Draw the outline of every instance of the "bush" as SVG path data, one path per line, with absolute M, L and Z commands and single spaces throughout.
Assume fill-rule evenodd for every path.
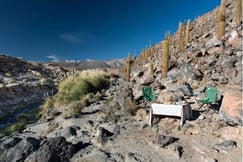
M 54 96 L 51 98 L 47 99 L 43 106 L 42 107 L 42 111 L 46 112 L 49 108 L 57 108 L 61 106 L 65 106 L 69 109 L 67 114 L 65 114 L 66 118 L 70 116 L 71 115 L 75 115 L 80 114 L 82 108 L 89 105 L 92 100 L 96 99 L 101 98 L 99 91 L 106 88 L 109 84 L 109 79 L 108 79 L 103 71 L 98 71 L 90 70 L 88 71 L 82 71 L 79 75 L 71 76 L 66 79 L 59 84 L 58 87 L 58 93 Z M 97 93 L 97 96 L 93 95 Z
M 47 99 L 44 103 L 44 104 L 40 106 L 39 111 L 38 109 L 39 112 L 36 117 L 38 119 L 42 118 L 46 113 L 48 110 L 49 109 L 54 108 L 55 101 L 53 97 L 51 97 L 47 98 Z
M 25 121 L 26 122 L 31 119 L 30 115 L 23 113 L 18 116 L 18 121 Z
M 90 93 L 95 93 L 107 87 L 109 82 L 105 75 L 99 73 L 95 75 L 94 73 L 90 74 L 91 73 L 85 74 L 86 73 L 82 73 L 79 75 L 70 77 L 59 84 L 58 89 L 58 95 L 59 101 L 64 102 L 61 104 L 67 104 L 72 101 L 76 101 L 81 99 L 79 98 L 83 98 L 86 95 Z
M 20 131 L 24 129 L 26 125 L 26 121 L 17 121 L 16 123 L 10 126 L 5 130 L 7 130 L 7 134 L 11 134 L 16 131 Z
M 13 124 L 12 124 L 9 126 L 5 128 L 6 129 L 0 131 L 0 138 L 3 138 L 1 137 L 7 136 L 17 131 L 22 131 L 25 127 L 27 123 L 27 119 L 26 121 L 23 117 L 21 120 L 19 120 Z

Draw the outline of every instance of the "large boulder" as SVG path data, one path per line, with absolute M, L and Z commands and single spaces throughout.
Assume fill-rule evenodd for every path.
M 64 137 L 55 137 L 57 138 L 52 138 L 45 140 L 42 141 L 42 144 L 37 151 L 34 152 L 30 155 L 28 157 L 25 161 L 26 162 L 31 162 L 35 161 L 42 162 L 52 162 L 57 161 L 68 162 L 69 160 L 77 150 L 76 150 L 75 146 L 70 143 L 66 141 Z
M 236 124 L 243 125 L 243 121 L 242 102 L 242 88 L 238 85 L 229 85 L 231 86 L 227 86 L 227 88 L 224 94 L 223 100 L 220 109 L 219 115 L 219 119 L 229 124 Z
M 184 62 L 181 66 L 181 70 L 183 74 L 186 78 L 191 78 L 189 79 L 201 81 L 203 77 L 204 76 L 202 72 L 197 69 L 193 66 L 189 64 L 185 63 Z
M 4 151 L 2 155 L 0 155 L 0 162 L 9 162 L 7 161 L 16 162 L 14 161 L 22 162 L 24 161 L 26 157 L 27 157 L 33 152 L 38 149 L 40 144 L 40 140 L 34 138 L 29 137 L 22 139 L 18 144 L 13 147 L 12 147 L 9 149 Z

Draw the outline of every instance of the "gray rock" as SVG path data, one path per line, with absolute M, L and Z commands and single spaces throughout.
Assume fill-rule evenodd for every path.
M 171 70 L 167 73 L 167 79 L 168 77 L 171 81 L 172 82 L 176 82 L 176 81 L 178 77 L 179 76 L 183 75 L 183 74 L 180 69 L 175 68 Z M 185 77 L 184 79 L 186 79 Z
M 75 127 L 70 126 L 66 128 L 61 132 L 61 136 L 65 137 L 66 138 L 77 135 Z
M 193 90 L 190 84 L 188 83 L 184 83 L 179 89 L 184 95 L 188 96 L 192 96 L 193 94 Z
M 55 161 L 68 162 L 69 160 L 77 150 L 71 143 L 66 142 L 65 138 L 63 137 L 57 137 L 55 138 L 51 138 L 46 140 L 42 142 L 42 144 L 39 149 L 31 154 L 25 161 L 26 162 L 31 162 L 35 161 L 42 162 L 50 162 Z
M 2 155 L 0 157 L 0 162 L 4 162 L 11 161 L 11 162 L 15 161 L 22 162 L 33 152 L 39 148 L 40 140 L 34 138 L 28 137 L 23 139 L 22 140 L 22 141 L 18 143 L 18 144 L 13 147 L 12 147 L 9 149 L 4 151 Z
M 235 63 L 237 63 L 237 58 L 234 57 L 236 56 L 227 56 L 229 57 L 224 57 L 221 62 L 221 66 L 223 66 L 225 68 L 231 68 L 235 66 Z
M 102 127 L 99 127 L 98 130 L 98 135 L 97 142 L 102 145 L 106 144 L 108 140 L 112 139 L 114 134 L 115 133 L 113 133 Z
M 127 153 L 126 152 L 125 158 L 125 162 L 140 162 L 140 160 L 138 159 L 136 154 L 131 152 Z
M 194 80 L 198 80 L 198 81 L 202 80 L 203 76 L 204 76 L 202 72 L 201 72 L 197 69 L 191 65 L 186 63 L 183 63 L 181 66 L 181 70 L 186 78 L 190 78 Z
M 0 147 L 0 152 L 1 152 L 14 146 L 21 141 L 21 138 L 17 137 L 12 137 L 8 136 L 6 137 L 2 139 L 1 138 Z
M 219 46 L 223 46 L 223 45 L 222 41 L 218 40 L 216 36 L 212 37 L 209 41 L 207 41 L 205 45 L 207 49 L 208 48 Z
M 153 77 L 149 77 L 144 81 L 143 85 L 145 86 L 149 86 L 150 85 L 155 81 Z
M 102 151 L 100 150 L 94 150 L 93 152 L 83 157 L 75 159 L 75 162 L 107 162 L 108 158 L 108 155 Z
M 237 147 L 237 142 L 232 140 L 226 140 L 222 142 L 215 145 L 217 145 L 223 147 Z
M 228 78 L 227 78 L 221 74 L 221 75 L 218 73 L 214 73 L 213 75 L 212 73 L 211 79 L 214 81 L 216 81 L 222 84 L 227 84 L 228 82 Z
M 172 143 L 173 143 L 179 139 L 171 136 L 158 135 L 155 141 L 153 142 L 163 148 L 167 146 Z

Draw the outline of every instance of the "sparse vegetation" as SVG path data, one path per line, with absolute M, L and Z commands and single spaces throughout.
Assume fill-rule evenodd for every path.
M 105 72 L 101 71 L 87 70 L 75 75 L 76 76 L 71 76 L 61 82 L 58 87 L 58 92 L 56 95 L 49 98 L 46 101 L 42 106 L 42 110 L 39 114 L 40 116 L 44 116 L 48 110 L 54 109 L 58 109 L 60 107 L 67 107 L 67 111 L 65 115 L 66 116 L 65 118 L 75 115 L 81 114 L 80 113 L 82 109 L 82 108 L 88 105 L 93 98 L 93 100 L 101 98 L 101 94 L 98 92 L 100 91 L 108 86 L 109 82 Z
M 0 138 L 5 137 L 3 136 L 9 135 L 17 131 L 22 131 L 25 127 L 28 122 L 31 118 L 30 115 L 22 113 L 22 115 L 21 113 L 18 117 L 18 120 L 13 124 L 12 124 L 4 129 L 5 130 L 0 131 Z

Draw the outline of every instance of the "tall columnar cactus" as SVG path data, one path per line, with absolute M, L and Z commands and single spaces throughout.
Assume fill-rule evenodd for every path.
M 164 40 L 162 43 L 163 52 L 162 57 L 162 73 L 164 79 L 165 77 L 166 79 L 168 70 L 169 56 L 169 44 L 168 40 Z
M 203 19 L 203 24 L 204 28 L 203 31 L 207 31 L 208 30 L 207 27 L 207 23 L 208 19 L 207 16 L 204 16 Z
M 150 63 L 149 70 L 150 75 L 153 75 L 154 69 L 153 63 Z
M 241 24 L 242 14 L 242 0 L 237 0 L 236 5 L 235 20 L 237 25 L 240 25 Z
M 180 21 L 179 23 L 178 38 L 178 44 L 179 52 L 183 52 L 184 50 L 184 42 L 182 36 L 183 38 L 183 25 Z
M 221 4 L 220 8 L 217 13 L 217 21 L 218 25 L 217 36 L 219 40 L 222 39 L 223 35 L 224 37 L 225 31 L 226 15 L 226 2 L 225 0 L 221 0 Z
M 128 53 L 128 57 L 126 63 L 126 81 L 130 82 L 130 78 L 131 66 L 131 58 L 130 53 Z
M 186 32 L 185 41 L 187 43 L 189 43 L 190 39 L 190 32 L 189 34 L 190 30 L 190 18 L 187 22 L 186 28 Z
M 169 44 L 169 47 L 172 43 L 172 37 L 170 33 L 170 31 L 167 31 L 165 35 L 165 40 L 168 40 Z

